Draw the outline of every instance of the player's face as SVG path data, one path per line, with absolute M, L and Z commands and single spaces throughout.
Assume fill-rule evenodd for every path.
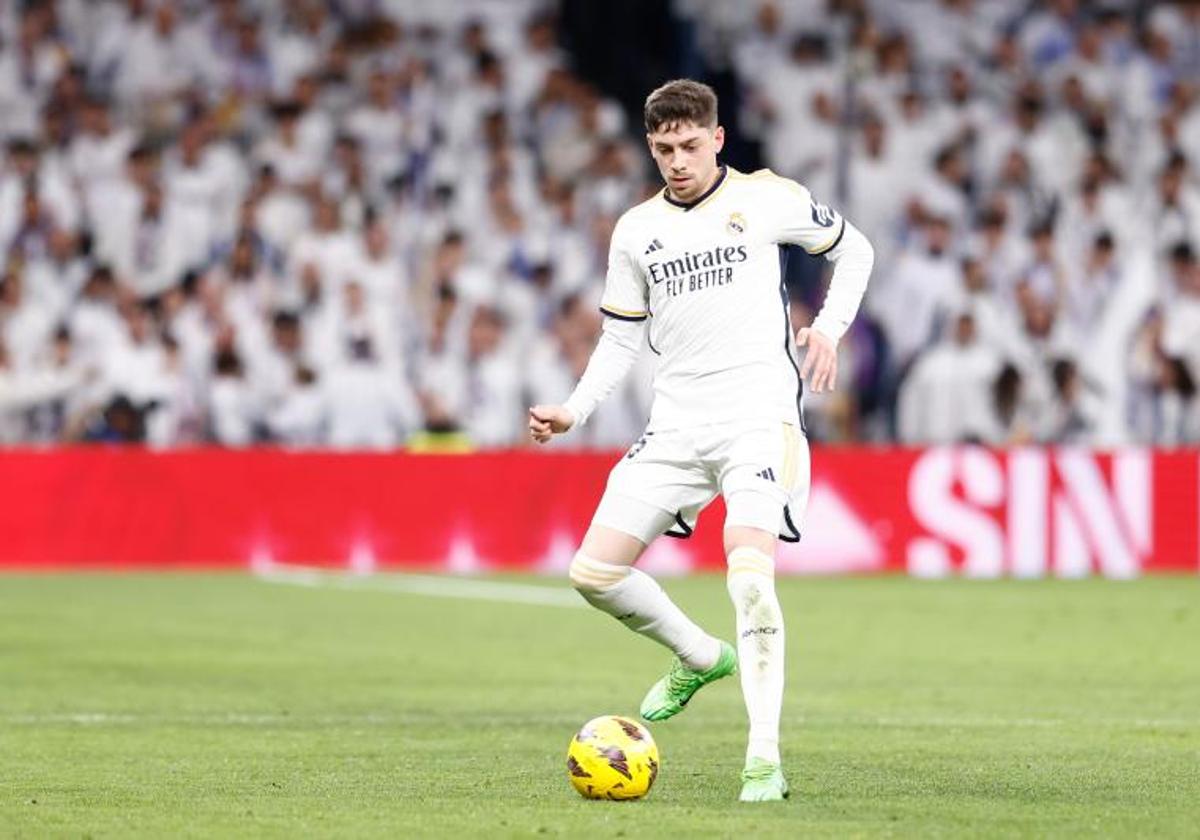
M 721 126 L 710 128 L 686 123 L 668 126 L 647 135 L 650 151 L 672 196 L 679 201 L 688 202 L 702 195 L 717 177 L 717 155 L 723 146 L 724 132 Z

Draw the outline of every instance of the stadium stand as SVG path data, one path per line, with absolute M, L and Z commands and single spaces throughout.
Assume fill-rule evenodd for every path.
M 657 190 L 629 93 L 579 75 L 562 22 L 578 16 L 575 3 L 378 0 L 58 2 L 0 3 L 0 128 L 7 151 L 0 175 L 0 445 L 92 441 L 385 449 L 446 438 L 485 449 L 525 445 L 525 406 L 565 398 L 599 333 L 598 301 L 611 229 L 622 210 Z M 680 0 L 668 9 L 685 45 L 678 69 L 729 81 L 723 116 L 739 143 L 737 165 L 767 165 L 840 208 L 873 239 L 879 259 L 862 317 L 843 343 L 841 389 L 806 401 L 811 435 L 824 441 L 1142 443 L 1170 446 L 1200 441 L 1200 275 L 1195 248 L 1200 241 L 1200 1 L 1165 3 L 975 0 L 729 2 Z M 582 431 L 555 446 L 620 447 L 635 438 L 647 414 L 652 358 Z M 822 293 L 819 265 L 793 278 L 793 322 L 806 324 Z

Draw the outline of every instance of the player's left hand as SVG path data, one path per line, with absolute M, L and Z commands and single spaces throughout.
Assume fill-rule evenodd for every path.
M 808 382 L 810 389 L 815 393 L 820 393 L 827 388 L 830 392 L 836 387 L 837 371 L 837 351 L 835 342 L 820 332 L 811 328 L 802 328 L 797 332 L 796 339 L 798 347 L 806 347 L 807 351 L 800 373 L 802 379 Z

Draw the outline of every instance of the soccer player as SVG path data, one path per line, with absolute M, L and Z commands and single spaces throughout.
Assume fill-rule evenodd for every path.
M 803 186 L 765 170 L 745 175 L 717 162 L 724 140 L 713 89 L 692 80 L 674 80 L 651 92 L 643 109 L 649 149 L 667 186 L 656 196 L 624 213 L 613 231 L 601 310 L 606 316 L 602 335 L 577 386 L 564 405 L 536 405 L 529 412 L 529 432 L 540 444 L 582 423 L 623 378 L 646 343 L 659 358 L 652 412 L 644 434 L 611 472 L 607 487 L 568 574 L 587 602 L 673 651 L 676 660 L 644 698 L 640 714 L 654 722 L 680 713 L 698 688 L 739 671 L 750 726 L 741 801 L 778 801 L 789 795 L 779 753 L 779 728 L 784 680 L 784 626 L 773 582 L 776 539 L 799 540 L 809 481 L 809 458 L 800 405 L 805 378 L 815 393 L 836 386 L 836 345 L 857 312 L 873 264 L 873 250 L 864 236 L 835 212 L 815 200 Z M 633 567 L 648 544 L 664 532 L 685 536 L 718 491 L 728 507 L 724 528 L 728 590 L 736 611 L 737 648 L 708 634 L 680 610 L 652 578 Z M 783 276 L 783 244 L 796 244 L 835 263 L 829 291 L 812 325 L 793 334 Z M 798 346 L 807 348 L 802 368 L 797 365 Z

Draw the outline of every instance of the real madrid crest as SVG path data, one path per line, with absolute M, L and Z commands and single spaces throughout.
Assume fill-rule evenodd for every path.
M 727 224 L 727 230 L 732 234 L 739 235 L 745 232 L 747 225 L 745 217 L 740 212 L 733 212 L 729 218 Z

